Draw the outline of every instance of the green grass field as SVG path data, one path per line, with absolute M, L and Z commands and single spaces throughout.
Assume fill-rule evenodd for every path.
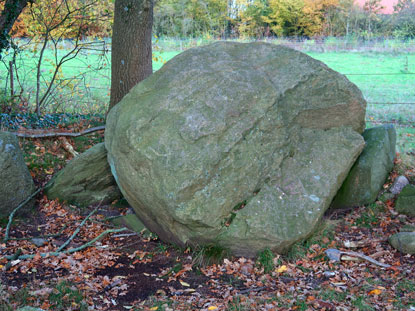
M 367 51 L 352 52 L 348 51 L 338 52 L 305 52 L 309 55 L 323 62 L 333 69 L 345 75 L 359 87 L 368 102 L 367 119 L 373 125 L 382 122 L 391 122 L 396 123 L 400 137 L 400 149 L 415 150 L 415 144 L 414 129 L 406 126 L 415 124 L 415 53 L 397 53 L 396 49 L 392 52 L 373 52 Z M 110 59 L 109 54 L 105 57 L 94 52 L 82 51 L 77 57 L 66 64 L 63 68 L 63 76 L 67 78 L 78 76 L 83 76 L 74 91 L 68 88 L 56 96 L 54 101 L 46 109 L 51 112 L 58 111 L 104 113 L 109 99 L 110 75 Z M 17 61 L 21 79 L 25 86 L 26 96 L 33 102 L 34 95 L 36 62 L 38 55 L 30 52 L 25 52 L 20 55 Z M 162 64 L 182 52 L 178 50 L 156 51 L 154 55 L 162 59 L 153 63 L 154 70 L 160 69 Z M 50 76 L 51 64 L 45 63 L 42 73 L 46 78 Z M 0 66 L 0 77 L 6 77 L 7 73 L 5 66 Z M 53 59 L 51 50 L 47 50 L 45 59 Z M 5 80 L 2 79 L 0 87 L 4 88 Z M 58 52 L 64 53 L 65 49 Z M 4 63 L 8 63 L 6 57 Z

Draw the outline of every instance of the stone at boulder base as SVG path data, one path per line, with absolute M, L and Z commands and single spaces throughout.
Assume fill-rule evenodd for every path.
M 401 214 L 407 215 L 408 216 L 415 217 L 415 186 L 413 185 L 408 185 L 403 188 L 403 189 L 399 195 L 397 200 L 395 204 L 395 210 Z
M 393 235 L 389 237 L 389 243 L 396 249 L 403 253 L 408 254 L 415 254 L 415 232 L 400 232 Z
M 145 228 L 145 227 L 138 217 L 134 214 L 129 214 L 117 217 L 111 219 L 111 221 L 114 225 L 122 227 L 126 227 L 129 229 L 138 233 L 142 232 Z
M 109 203 L 121 197 L 120 192 L 112 175 L 107 160 L 107 153 L 103 142 L 92 147 L 85 152 L 71 160 L 52 180 L 50 186 L 46 190 L 47 196 L 52 199 L 58 199 L 83 206 L 100 203 L 104 204 Z
M 409 184 L 409 183 L 408 179 L 404 176 L 403 177 L 402 175 L 397 177 L 389 191 L 393 194 L 396 195 L 400 193 L 405 186 Z
M 395 156 L 396 134 L 395 128 L 391 125 L 382 126 L 366 129 L 363 134 L 366 145 L 363 151 L 354 165 L 335 198 L 332 204 L 332 208 L 338 208 L 355 207 L 373 203 L 376 199 L 386 180 L 388 175 L 393 168 Z
M 14 134 L 0 131 L 0 179 L 1 183 L 0 192 L 0 217 L 7 217 L 16 207 L 30 196 L 35 190 L 35 186 L 29 171 L 24 161 L 23 155 L 21 151 L 17 137 Z M 33 207 L 33 200 L 24 207 L 27 208 Z
M 285 252 L 296 242 L 307 237 L 312 233 L 364 146 L 363 133 L 366 104 L 359 89 L 344 77 L 313 58 L 289 48 L 265 43 L 248 43 L 221 42 L 188 50 L 169 61 L 158 71 L 137 85 L 110 112 L 107 119 L 105 140 L 110 166 L 121 191 L 145 226 L 165 241 L 183 246 L 213 243 L 229 249 L 233 254 L 252 257 L 267 247 L 276 252 Z

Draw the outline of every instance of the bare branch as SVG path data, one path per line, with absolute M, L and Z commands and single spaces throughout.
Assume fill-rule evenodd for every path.
M 99 126 L 97 127 L 93 127 L 77 133 L 65 132 L 50 132 L 34 134 L 27 133 L 21 132 L 13 132 L 16 136 L 20 137 L 31 138 L 47 138 L 64 136 L 69 137 L 77 137 L 92 133 L 98 131 L 105 130 L 105 126 Z

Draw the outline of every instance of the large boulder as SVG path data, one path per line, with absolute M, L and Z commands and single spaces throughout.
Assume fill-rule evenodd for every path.
M 24 161 L 23 155 L 21 151 L 17 137 L 14 134 L 0 131 L 0 180 L 2 184 L 0 188 L 0 217 L 5 217 L 9 216 L 10 212 L 31 195 L 35 191 L 35 186 L 29 171 Z M 33 205 L 33 200 L 25 206 L 28 208 Z
M 284 252 L 294 243 L 310 235 L 339 188 L 364 146 L 363 133 L 366 104 L 359 89 L 345 78 L 322 63 L 300 52 L 285 47 L 262 43 L 239 43 L 222 42 L 185 51 L 170 61 L 160 70 L 136 86 L 110 112 L 107 119 L 105 142 L 111 169 L 123 194 L 148 229 L 158 234 L 161 239 L 181 245 L 215 243 L 228 248 L 236 255 L 250 256 L 267 247 L 277 252 Z
M 333 208 L 343 208 L 361 206 L 375 202 L 376 199 L 394 165 L 396 140 L 396 132 L 393 125 L 385 125 L 377 127 L 371 128 L 364 131 L 363 135 L 366 145 L 363 151 L 354 165 L 335 198 L 332 205 Z
M 54 178 L 48 186 L 46 192 L 49 198 L 54 199 L 58 198 L 63 201 L 67 201 L 82 206 L 86 206 L 99 203 L 105 204 L 121 198 L 121 194 L 113 177 L 107 161 L 107 153 L 103 142 L 92 147 L 85 152 L 71 160 Z

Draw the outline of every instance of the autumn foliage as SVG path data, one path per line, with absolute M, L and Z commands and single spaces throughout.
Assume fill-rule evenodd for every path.
M 342 36 L 355 35 L 361 37 L 366 37 L 374 35 L 411 37 L 415 36 L 415 26 L 410 17 L 415 7 L 414 0 L 399 0 L 392 15 L 382 15 L 382 6 L 380 0 L 367 0 L 363 1 L 347 0 L 192 0 L 157 0 L 154 6 L 154 34 L 158 37 L 164 36 L 173 37 L 253 37 L 258 38 L 276 36 L 314 37 L 319 36 Z M 67 38 L 73 38 L 76 34 L 77 25 L 87 17 L 89 22 L 82 26 L 82 37 L 110 37 L 111 33 L 114 5 L 114 0 L 95 1 L 95 2 L 67 21 Z M 85 7 L 85 0 L 45 0 L 36 2 L 26 8 L 15 24 L 11 35 L 17 37 L 30 37 L 37 35 L 42 27 L 39 17 L 33 12 L 42 12 L 42 19 L 56 20 L 55 9 L 60 7 L 57 13 L 64 11 L 66 3 L 72 8 Z M 4 5 L 4 0 L 0 0 L 0 11 Z

